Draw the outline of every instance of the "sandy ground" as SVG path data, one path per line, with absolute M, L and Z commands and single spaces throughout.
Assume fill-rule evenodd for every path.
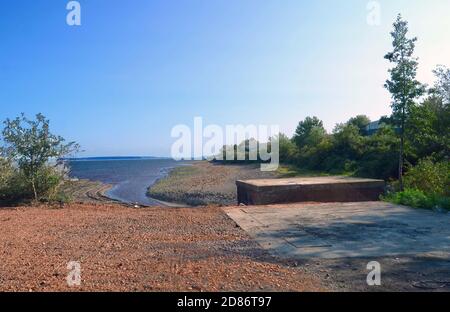
M 168 177 L 159 181 L 149 189 L 149 195 L 153 198 L 168 202 L 183 203 L 194 206 L 211 205 L 211 204 L 222 205 L 235 205 L 237 201 L 237 197 L 236 180 L 256 179 L 267 178 L 274 178 L 279 175 L 275 172 L 262 172 L 259 165 L 221 165 L 204 161 L 202 162 L 196 162 L 190 166 L 176 168 L 170 173 Z
M 272 257 L 264 251 L 219 208 L 160 208 L 132 209 L 118 205 L 73 204 L 63 208 L 41 207 L 0 208 L 0 291 L 239 291 L 308 291 L 327 290 L 320 278 L 306 268 Z M 81 286 L 69 287 L 65 281 L 70 270 L 66 267 L 70 261 L 78 261 L 81 266 Z

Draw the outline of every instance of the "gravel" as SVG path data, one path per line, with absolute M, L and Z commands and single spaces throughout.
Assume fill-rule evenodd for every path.
M 327 290 L 315 274 L 270 256 L 264 251 L 219 208 L 162 208 L 132 209 L 121 205 L 105 204 L 73 204 L 61 208 L 45 206 L 39 207 L 0 208 L 0 291 L 308 291 Z M 81 265 L 81 285 L 69 287 L 66 280 L 69 270 L 67 266 L 70 261 L 78 261 Z

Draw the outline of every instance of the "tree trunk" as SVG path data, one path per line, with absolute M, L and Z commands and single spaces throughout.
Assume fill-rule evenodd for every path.
M 403 174 L 403 163 L 404 145 L 404 137 L 402 132 L 401 137 L 400 147 L 399 158 L 399 185 L 401 193 L 403 190 L 404 192 Z
M 401 127 L 400 132 L 401 130 L 400 137 L 400 141 L 399 162 L 399 183 L 400 191 L 403 192 L 404 190 L 403 174 L 404 158 L 404 144 L 405 124 L 406 115 L 405 112 L 405 103 L 402 109 L 402 116 Z
M 34 177 L 31 181 L 32 186 L 35 200 L 36 202 L 38 201 L 38 197 L 36 188 L 34 179 Z

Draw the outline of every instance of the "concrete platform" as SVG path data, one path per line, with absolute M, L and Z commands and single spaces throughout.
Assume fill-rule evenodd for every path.
M 293 259 L 306 259 L 311 258 L 334 259 L 341 258 L 431 254 L 450 256 L 450 214 L 441 214 L 430 211 L 414 209 L 382 202 L 363 202 L 355 203 L 301 204 L 224 208 L 225 212 L 242 228 L 252 236 L 264 248 L 276 255 Z
M 366 179 L 337 176 L 335 177 L 322 177 L 302 178 L 280 179 L 268 179 L 237 181 L 238 204 L 257 205 L 303 202 L 347 202 L 374 201 L 378 200 L 380 195 L 384 193 L 385 181 L 381 180 Z

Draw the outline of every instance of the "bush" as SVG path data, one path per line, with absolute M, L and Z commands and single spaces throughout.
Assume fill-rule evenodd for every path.
M 401 192 L 394 193 L 385 198 L 386 200 L 394 203 L 408 206 L 416 208 L 429 208 L 429 209 L 433 208 L 431 203 L 429 199 L 425 194 L 425 193 L 419 190 L 415 189 L 405 189 L 405 191 Z
M 2 132 L 2 140 L 5 145 L 1 148 L 3 153 L 11 159 L 18 168 L 20 177 L 24 179 L 24 184 L 33 194 L 35 201 L 48 198 L 54 195 L 53 191 L 60 182 L 60 178 L 56 171 L 48 166 L 51 160 L 61 158 L 71 153 L 79 150 L 79 146 L 74 142 L 66 143 L 65 139 L 50 132 L 49 121 L 41 114 L 37 114 L 35 119 L 31 120 L 22 115 L 12 120 L 8 119 L 4 122 L 5 127 Z
M 6 159 L 0 158 L 0 190 L 4 188 L 6 186 L 7 182 L 11 176 L 12 168 L 10 164 Z
M 364 151 L 360 159 L 357 163 L 357 169 L 354 175 L 370 178 L 379 178 L 387 180 L 398 176 L 398 147 L 399 141 L 395 134 L 394 128 L 384 127 L 375 134 L 364 138 Z
M 29 180 L 23 172 L 15 168 L 10 164 L 0 160 L 0 202 L 8 204 L 16 204 L 36 200 Z M 66 195 L 61 192 L 61 187 L 64 181 L 61 173 L 56 168 L 48 166 L 41 167 L 36 175 L 35 184 L 39 196 L 37 200 L 43 202 L 68 202 L 69 200 Z
M 421 191 L 428 195 L 437 196 L 449 196 L 450 194 L 449 188 L 450 182 L 450 162 L 441 162 L 435 163 L 429 159 L 424 159 L 419 161 L 418 165 L 409 169 L 404 178 L 405 188 L 416 189 Z
M 406 189 L 402 192 L 392 193 L 382 199 L 393 203 L 408 206 L 415 208 L 420 208 L 429 209 L 440 208 L 450 210 L 450 198 L 436 195 L 428 195 L 422 191 L 417 189 Z
M 61 201 L 62 194 L 60 194 L 60 188 L 63 183 L 63 177 L 61 173 L 56 169 L 48 166 L 44 166 L 38 171 L 36 179 L 36 186 L 38 194 L 40 194 L 39 201 L 50 202 L 57 201 Z
M 14 170 L 9 161 L 5 160 L 7 159 L 0 158 L 0 200 L 6 197 L 9 192 L 8 188 L 9 188 L 11 178 L 14 174 Z

